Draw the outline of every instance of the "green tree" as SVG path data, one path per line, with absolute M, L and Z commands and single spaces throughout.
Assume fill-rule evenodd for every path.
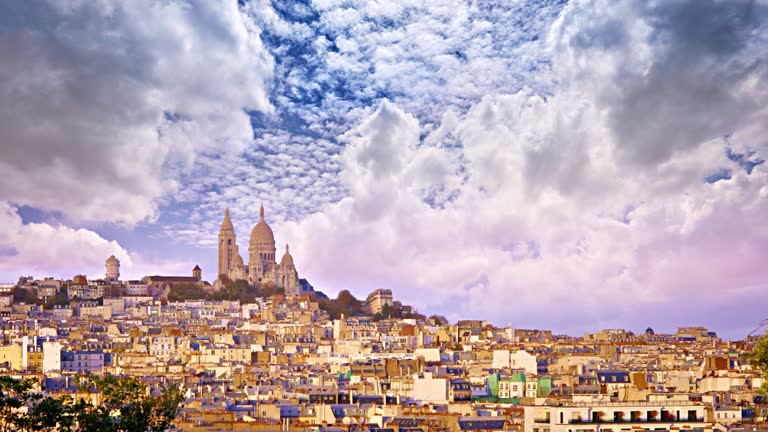
M 274 284 L 259 284 L 257 291 L 259 297 L 269 297 L 278 294 L 285 294 L 285 289 Z
M 247 280 L 237 280 L 235 281 L 231 281 L 224 283 L 220 289 L 213 295 L 213 300 L 228 300 L 233 301 L 238 300 L 242 303 L 254 303 L 259 294 L 256 288 L 248 284 Z
M 204 299 L 206 296 L 206 292 L 199 284 L 193 283 L 177 283 L 172 286 L 168 295 L 168 301 L 178 301 L 191 300 Z
M 760 370 L 765 378 L 768 378 L 768 331 L 766 331 L 766 336 L 759 339 L 749 357 L 750 363 L 754 369 Z M 766 413 L 764 404 L 756 403 L 755 410 L 756 419 L 760 419 L 757 421 L 768 421 L 768 413 Z M 762 384 L 761 388 L 757 391 L 764 396 L 768 391 L 768 382 Z
M 76 402 L 69 397 L 51 398 L 32 391 L 35 381 L 28 379 L 19 380 L 8 377 L 0 377 L 0 432 L 13 431 L 47 431 L 70 432 L 102 431 L 111 432 L 161 432 L 169 428 L 177 415 L 179 403 L 183 400 L 183 395 L 177 386 L 165 386 L 158 396 L 150 396 L 146 385 L 135 378 L 120 378 L 107 376 L 102 378 L 93 378 L 91 382 L 98 392 L 102 393 L 103 401 L 101 405 L 95 406 L 82 399 Z M 25 406 L 28 412 L 22 411 Z
M 36 294 L 33 290 L 21 287 L 15 287 L 13 290 L 13 296 L 14 302 L 18 303 L 33 304 L 39 304 L 40 301 Z
M 749 357 L 749 361 L 753 368 L 761 371 L 764 377 L 768 378 L 768 330 L 765 336 L 759 339 Z M 764 383 L 759 391 L 762 393 L 768 392 L 768 383 Z
M 74 424 L 74 405 L 72 399 L 68 396 L 64 396 L 59 398 L 43 397 L 38 394 L 29 410 L 24 422 L 19 429 L 33 431 L 72 431 Z
M 449 324 L 449 322 L 447 318 L 441 315 L 438 315 L 434 314 L 436 315 L 432 315 L 427 319 L 432 322 L 436 325 L 441 326 Z
M 170 427 L 178 412 L 179 403 L 183 400 L 183 395 L 177 386 L 167 386 L 162 390 L 160 395 L 155 397 L 149 396 L 147 386 L 135 378 L 124 379 L 111 376 L 107 376 L 103 378 L 95 378 L 94 383 L 103 396 L 103 404 L 95 409 L 100 415 L 96 417 L 98 428 L 89 430 L 110 430 L 130 432 L 161 432 Z M 112 421 L 114 429 L 109 428 L 104 419 Z M 112 417 L 116 413 L 120 413 L 116 422 Z
M 22 407 L 26 406 L 34 383 L 32 380 L 18 380 L 11 377 L 3 376 L 0 379 L 0 432 L 22 430 L 23 422 L 22 415 L 20 411 Z

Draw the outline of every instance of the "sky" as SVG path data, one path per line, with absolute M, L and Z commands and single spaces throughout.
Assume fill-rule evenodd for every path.
M 744 338 L 768 313 L 768 129 L 768 0 L 583 1 L 337 0 L 42 0 L 0 2 L 0 281 L 15 282 L 20 275 L 71 277 L 78 274 L 101 277 L 107 256 L 119 257 L 124 279 L 156 274 L 188 275 L 197 263 L 208 281 L 216 279 L 216 238 L 225 208 L 229 207 L 242 251 L 263 203 L 281 253 L 288 242 L 301 277 L 331 296 L 346 288 L 359 298 L 377 288 L 392 288 L 395 297 L 425 313 L 575 334 L 607 328 L 672 332 L 677 326 L 704 325 L 731 339 Z

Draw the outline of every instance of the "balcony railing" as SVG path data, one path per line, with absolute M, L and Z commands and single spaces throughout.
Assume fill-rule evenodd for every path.
M 704 422 L 704 417 L 695 417 L 697 418 L 665 419 L 623 419 L 601 419 L 597 420 L 591 419 L 573 419 L 569 420 L 568 424 L 585 424 L 620 423 L 624 424 L 629 423 L 681 423 L 700 422 Z M 544 421 L 548 424 L 549 420 Z M 534 420 L 535 422 L 539 422 L 538 420 Z
M 537 423 L 550 423 L 550 418 L 534 418 L 534 422 Z
M 578 407 L 665 407 L 678 407 L 699 406 L 703 403 L 686 400 L 670 400 L 648 401 L 619 402 L 609 401 L 564 401 L 558 400 L 556 401 L 549 401 L 544 405 L 551 406 Z

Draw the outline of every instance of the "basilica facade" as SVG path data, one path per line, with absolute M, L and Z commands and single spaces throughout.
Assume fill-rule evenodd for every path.
M 228 209 L 226 209 L 218 238 L 219 242 L 218 269 L 219 275 L 225 275 L 231 280 L 246 280 L 252 284 L 273 284 L 285 288 L 288 292 L 295 291 L 299 283 L 299 278 L 287 244 L 284 254 L 278 264 L 276 260 L 276 250 L 273 232 L 265 220 L 264 209 L 262 205 L 258 223 L 252 228 L 248 250 L 248 263 L 245 264 L 237 246 L 235 233 Z

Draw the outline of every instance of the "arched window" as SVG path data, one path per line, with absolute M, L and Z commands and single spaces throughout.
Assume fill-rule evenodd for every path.
M 232 240 L 230 239 L 228 239 L 228 245 L 231 245 L 232 244 Z

